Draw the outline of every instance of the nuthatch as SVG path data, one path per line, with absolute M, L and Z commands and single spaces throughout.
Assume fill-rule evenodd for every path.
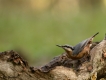
M 74 47 L 72 46 L 67 45 L 61 46 L 63 45 L 57 45 L 57 46 L 62 48 L 66 51 L 67 57 L 72 58 L 70 59 L 76 60 L 81 58 L 88 54 L 89 54 L 90 48 L 92 46 L 93 38 L 100 32 L 97 33 L 91 37 L 81 42 L 75 46 Z

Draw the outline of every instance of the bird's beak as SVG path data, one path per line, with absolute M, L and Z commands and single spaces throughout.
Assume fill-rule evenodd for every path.
M 90 39 L 90 41 L 93 41 L 93 38 L 98 34 L 100 33 L 98 31 L 97 33 L 93 35 Z
M 57 45 L 55 46 L 61 47 L 61 45 Z
M 62 45 L 61 45 L 57 45 L 55 46 L 62 47 Z

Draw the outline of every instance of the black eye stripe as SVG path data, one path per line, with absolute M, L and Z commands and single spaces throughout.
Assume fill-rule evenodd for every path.
M 71 46 L 66 45 L 64 46 L 61 47 L 65 47 L 73 49 Z

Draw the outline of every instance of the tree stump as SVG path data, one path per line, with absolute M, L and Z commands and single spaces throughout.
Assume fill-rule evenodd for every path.
M 106 80 L 106 38 L 100 42 L 96 43 L 94 41 L 92 48 L 91 48 L 89 56 L 83 57 L 82 59 L 78 60 L 73 60 L 68 58 L 65 53 L 62 54 L 58 56 L 53 58 L 49 63 L 39 68 L 29 66 L 27 62 L 16 52 L 12 50 L 10 51 L 1 52 L 0 55 L 0 80 Z

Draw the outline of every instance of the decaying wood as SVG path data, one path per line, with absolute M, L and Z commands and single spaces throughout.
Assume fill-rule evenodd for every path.
M 41 67 L 42 68 L 30 67 L 27 62 L 16 52 L 11 50 L 12 51 L 7 51 L 0 53 L 0 80 L 101 80 L 106 79 L 106 38 L 99 43 L 92 43 L 95 45 L 91 48 L 90 55 L 87 56 L 79 60 L 72 60 L 67 57 L 64 52 L 62 55 L 58 56 L 53 59 L 47 64 Z

